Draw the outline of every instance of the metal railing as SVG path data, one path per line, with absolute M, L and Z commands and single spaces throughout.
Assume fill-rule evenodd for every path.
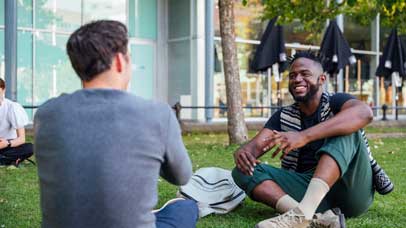
M 381 106 L 374 106 L 370 108 L 374 111 L 381 110 L 382 114 L 382 120 L 386 121 L 387 120 L 388 112 L 391 110 L 395 110 L 395 120 L 399 120 L 399 111 L 405 111 L 402 115 L 406 115 L 406 111 L 406 107 L 401 107 L 389 106 L 385 104 Z M 182 109 L 217 109 L 227 111 L 227 106 L 182 106 L 179 102 L 172 106 L 172 107 L 175 112 L 178 121 L 181 121 L 181 113 Z M 244 106 L 241 108 L 246 109 L 256 109 L 269 110 L 271 114 L 278 110 L 284 106 Z

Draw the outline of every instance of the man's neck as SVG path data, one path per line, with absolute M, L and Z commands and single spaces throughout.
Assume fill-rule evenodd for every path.
M 90 81 L 82 81 L 82 84 L 83 88 L 88 89 L 107 89 L 126 90 L 123 87 L 122 83 L 120 82 L 116 79 L 117 75 L 113 75 L 108 72 L 104 73 L 102 73 L 96 76 Z
M 300 102 L 299 105 L 300 110 L 305 116 L 309 116 L 314 113 L 317 109 L 320 103 L 321 98 L 322 94 L 322 92 L 321 90 L 317 92 L 315 96 L 312 97 L 309 101 L 305 102 Z

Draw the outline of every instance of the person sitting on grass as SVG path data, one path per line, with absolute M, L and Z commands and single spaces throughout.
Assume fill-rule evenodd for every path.
M 10 165 L 12 164 L 18 166 L 21 161 L 30 157 L 33 153 L 33 145 L 30 143 L 26 143 L 25 127 L 28 123 L 28 117 L 24 109 L 21 105 L 6 98 L 5 97 L 5 90 L 6 86 L 4 80 L 0 78 L 0 165 Z
M 319 56 L 310 51 L 296 53 L 291 60 L 289 75 L 289 90 L 295 101 L 293 105 L 285 107 L 275 113 L 268 121 L 263 129 L 249 142 L 237 150 L 234 155 L 236 166 L 233 170 L 232 174 L 236 184 L 246 192 L 253 200 L 261 202 L 274 208 L 283 215 L 262 221 L 256 225 L 260 228 L 273 227 L 305 227 L 318 222 L 314 219 L 316 211 L 321 212 L 334 208 L 338 208 L 348 217 L 358 216 L 368 210 L 373 201 L 374 196 L 373 173 L 372 165 L 377 165 L 370 155 L 363 133 L 362 128 L 372 121 L 373 116 L 370 107 L 352 96 L 344 93 L 338 93 L 331 95 L 323 91 L 323 85 L 326 79 Z M 281 153 L 282 169 L 261 163 L 258 158 L 273 148 L 272 158 Z M 385 184 L 387 192 L 392 190 L 393 186 L 387 177 Z M 338 225 L 344 223 L 333 216 L 332 220 L 333 224 Z M 378 175 L 385 173 L 381 169 Z
M 128 49 L 128 39 L 127 28 L 120 21 L 100 20 L 83 25 L 70 36 L 67 45 L 67 52 L 74 69 L 82 81 L 83 88 L 71 94 L 64 94 L 41 105 L 34 118 L 35 140 L 35 149 L 38 166 L 42 216 L 42 227 L 46 228 L 135 227 L 145 228 L 162 227 L 195 227 L 198 217 L 198 209 L 195 201 L 189 200 L 175 200 L 154 214 L 152 210 L 157 202 L 157 188 L 159 175 L 176 186 L 186 184 L 192 175 L 192 168 L 190 159 L 182 141 L 179 125 L 173 112 L 169 105 L 163 103 L 148 101 L 126 92 L 131 76 L 131 58 Z M 141 53 L 131 53 L 136 56 Z

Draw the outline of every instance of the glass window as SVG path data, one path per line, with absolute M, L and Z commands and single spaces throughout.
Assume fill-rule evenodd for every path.
M 168 102 L 172 105 L 180 101 L 180 95 L 184 95 L 191 94 L 191 80 L 191 63 L 190 40 L 185 40 L 187 41 L 171 42 L 168 45 L 168 85 L 169 97 Z
M 18 41 L 17 46 L 18 44 L 17 55 L 17 83 L 18 89 L 17 87 L 18 95 L 17 93 L 18 102 L 23 105 L 32 105 L 32 32 L 18 31 Z
M 62 93 L 68 93 L 80 88 L 80 81 L 72 69 L 70 62 L 66 53 L 65 48 L 68 36 L 64 35 L 58 35 L 53 39 L 51 33 L 43 33 L 37 32 L 36 35 L 35 72 L 34 85 L 34 104 L 37 105 L 41 104 L 48 99 L 59 95 Z
M 21 1 L 17 1 L 18 9 L 17 15 L 18 19 L 18 27 L 27 27 L 31 28 L 33 24 L 32 17 L 32 0 L 19 0 Z
M 5 13 L 4 9 L 5 5 L 5 0 L 0 0 L 0 25 L 4 25 L 5 21 Z
M 32 73 L 32 48 L 33 40 L 31 32 L 19 31 L 18 34 L 18 41 L 17 46 L 18 44 L 17 55 L 17 100 L 21 105 L 26 106 L 32 106 L 32 82 L 33 78 Z M 28 115 L 32 120 L 32 109 L 26 109 Z
M 236 36 L 244 39 L 259 40 L 264 30 L 266 23 L 262 21 L 262 16 L 263 6 L 261 0 L 250 0 L 247 6 L 243 6 L 242 1 L 235 1 L 234 6 L 235 26 Z M 215 36 L 220 36 L 220 29 L 219 14 L 218 1 L 215 1 L 214 18 L 214 28 Z
M 5 78 L 5 56 L 4 35 L 5 37 L 4 30 L 2 29 L 0 29 L 0 78 Z
M 151 45 L 131 45 L 132 72 L 132 79 L 130 83 L 130 91 L 135 94 L 144 98 L 149 99 L 153 98 L 154 93 L 154 79 L 155 71 L 154 73 L 155 65 L 155 48 Z
M 36 1 L 36 27 L 43 29 L 53 29 L 67 31 L 72 31 L 81 25 L 81 0 L 72 0 L 68 1 L 60 0 L 46 0 L 44 1 Z
M 302 23 L 298 20 L 283 26 L 284 35 L 285 41 L 285 43 L 297 43 L 307 45 L 314 45 L 319 46 L 321 43 L 324 33 L 316 34 L 311 34 L 311 32 L 305 31 L 304 30 Z
M 380 51 L 383 52 L 387 41 L 388 41 L 388 39 L 392 30 L 392 28 L 381 26 L 380 29 L 380 37 L 379 35 L 380 43 Z
M 344 32 L 343 34 L 350 46 L 352 48 L 360 50 L 371 50 L 371 27 L 370 25 L 366 26 L 363 26 L 356 23 L 354 19 L 350 16 L 345 14 L 344 19 Z
M 126 0 L 118 0 L 114 1 L 108 0 L 83 0 L 83 20 L 84 18 L 83 24 L 94 20 L 101 19 L 106 19 L 117 20 L 127 25 L 127 17 L 126 13 L 127 11 Z
M 190 7 L 191 1 L 189 0 L 169 0 L 168 5 L 168 15 L 169 35 L 169 39 L 172 39 L 182 37 L 189 37 L 191 32 L 190 29 L 191 17 L 190 13 L 191 13 Z
M 156 39 L 157 33 L 157 0 L 129 0 L 129 28 L 130 36 L 135 37 L 147 39 Z
M 249 66 L 253 58 L 257 45 L 241 43 L 237 43 L 238 56 L 240 69 L 240 78 L 242 97 L 242 104 L 246 107 L 244 110 L 246 117 L 268 117 L 270 114 L 269 109 L 254 108 L 261 106 L 277 106 L 277 99 L 278 85 L 273 76 L 269 77 L 266 72 L 254 72 Z M 224 73 L 215 69 L 214 80 L 214 105 L 222 107 L 226 105 L 226 95 Z M 285 76 L 279 84 L 279 89 L 282 99 L 284 105 L 289 104 L 292 100 L 287 87 L 287 77 Z M 217 41 L 215 45 L 219 58 L 214 61 L 222 62 L 222 54 L 220 42 Z M 226 111 L 223 109 L 217 109 L 214 113 L 216 118 L 226 116 Z

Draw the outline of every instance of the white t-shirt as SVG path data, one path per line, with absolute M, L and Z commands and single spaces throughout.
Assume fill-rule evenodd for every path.
M 17 134 L 16 130 L 20 128 L 24 128 L 24 126 L 28 124 L 28 117 L 25 111 L 21 105 L 5 98 L 1 103 L 0 108 L 0 138 L 9 139 L 13 139 L 17 138 Z

